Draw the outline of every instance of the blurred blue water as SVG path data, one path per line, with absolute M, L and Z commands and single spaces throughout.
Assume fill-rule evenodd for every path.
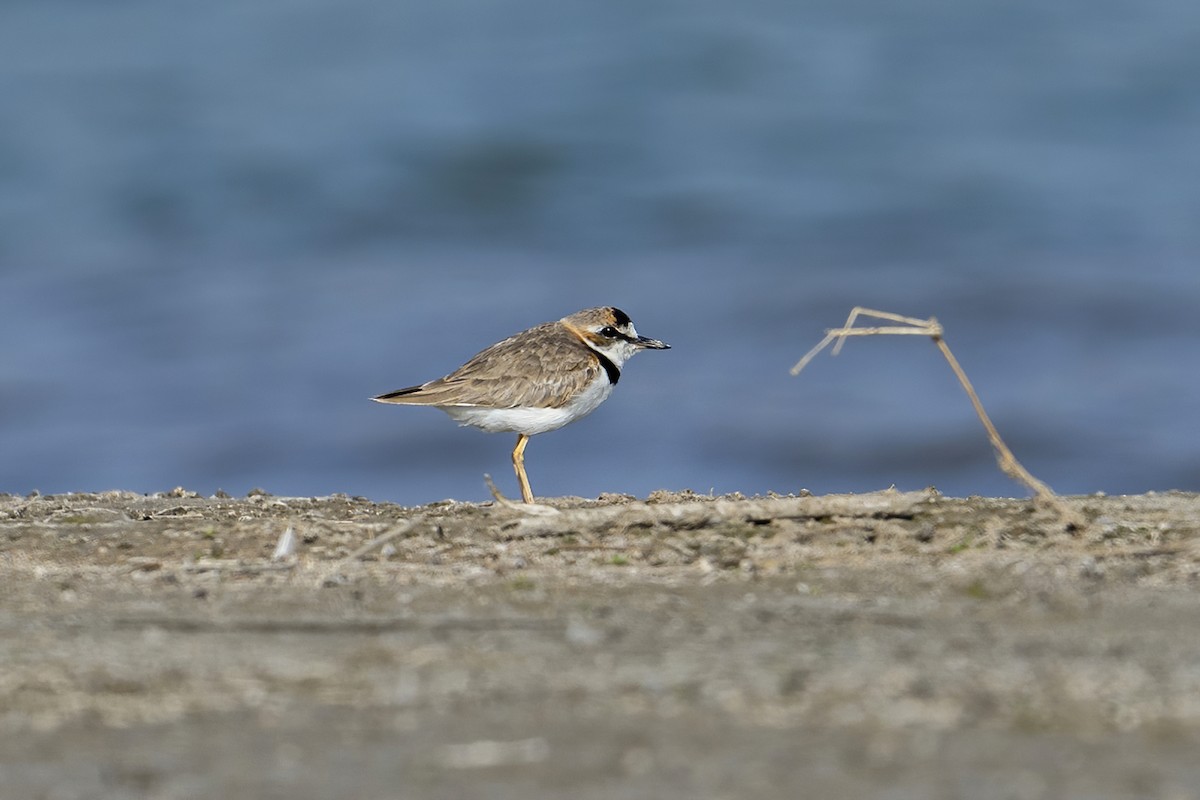
M 368 396 L 442 375 L 497 338 L 589 305 L 617 304 L 674 350 L 638 356 L 610 401 L 586 421 L 534 440 L 526 457 L 535 491 L 550 495 L 690 488 L 700 491 L 842 491 L 935 485 L 949 494 L 1022 494 L 996 467 L 982 431 L 937 350 L 923 340 L 860 340 L 793 379 L 787 368 L 856 304 L 937 317 L 1001 431 L 1025 466 L 1060 492 L 1200 489 L 1200 426 L 1196 425 L 1200 291 L 1200 6 L 1183 0 L 1016 2 L 618 2 L 577 6 L 544 0 L 396 3 L 385 0 L 88 4 L 50 0 L 0 4 L 0 491 L 267 489 L 284 495 L 344 492 L 404 502 L 484 498 L 483 472 L 514 494 L 508 438 L 458 428 L 438 411 L 378 406 Z

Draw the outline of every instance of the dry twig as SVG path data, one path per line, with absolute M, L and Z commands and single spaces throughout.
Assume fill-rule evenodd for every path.
M 369 553 L 396 538 L 406 535 L 424 519 L 424 515 L 419 515 L 410 519 L 402 521 L 399 525 L 390 531 L 372 539 L 345 557 L 342 561 L 349 562 L 355 561 Z
M 791 374 L 796 375 L 820 352 L 834 342 L 831 355 L 837 355 L 847 338 L 854 336 L 887 335 L 928 335 L 939 349 L 967 394 L 974 409 L 983 426 L 996 453 L 998 465 L 1003 472 L 1033 491 L 1037 499 L 1055 508 L 1071 527 L 1081 527 L 1081 521 L 1061 503 L 1050 487 L 1035 477 L 1019 463 L 1002 439 L 983 407 L 972 385 L 944 339 L 942 327 L 935 318 L 920 319 L 855 306 L 850 313 L 843 327 L 826 331 L 826 336 L 791 368 Z M 878 327 L 853 327 L 860 316 L 901 324 Z
M 484 480 L 497 505 L 531 516 L 553 516 L 560 513 L 558 509 L 546 505 L 531 502 L 517 503 L 504 496 L 488 474 L 484 474 Z
M 904 493 L 886 491 L 862 495 L 836 495 L 820 496 L 699 500 L 658 505 L 640 504 L 601 506 L 566 509 L 553 519 L 530 517 L 520 519 L 504 537 L 508 540 L 559 537 L 570 534 L 581 536 L 602 535 L 636 529 L 665 529 L 675 531 L 702 530 L 717 524 L 756 524 L 779 520 L 801 520 L 837 518 L 870 518 L 911 517 L 920 506 L 935 497 L 928 492 Z

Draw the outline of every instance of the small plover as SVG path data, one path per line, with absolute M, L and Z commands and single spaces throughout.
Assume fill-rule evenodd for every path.
M 538 325 L 486 348 L 448 376 L 371 398 L 377 402 L 437 407 L 461 424 L 473 426 L 488 432 L 514 432 L 519 435 L 511 457 L 524 501 L 531 504 L 534 499 L 524 467 L 524 452 L 530 436 L 556 430 L 594 411 L 610 394 L 620 378 L 620 369 L 631 356 L 643 349 L 670 349 L 667 343 L 639 335 L 628 315 L 613 306 L 585 309 L 553 322 Z

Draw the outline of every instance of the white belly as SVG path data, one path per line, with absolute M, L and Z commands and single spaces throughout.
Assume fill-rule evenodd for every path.
M 565 406 L 558 408 L 521 407 L 513 408 L 491 408 L 479 406 L 440 406 L 449 416 L 465 426 L 473 426 L 488 432 L 512 432 L 533 435 L 558 429 L 594 411 L 611 393 L 613 386 L 607 379 L 607 375 L 601 374 L 597 379 Z

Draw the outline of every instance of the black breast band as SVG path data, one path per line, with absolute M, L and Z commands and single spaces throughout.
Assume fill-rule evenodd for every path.
M 618 382 L 620 377 L 620 371 L 616 364 L 605 355 L 597 350 L 593 350 L 596 354 L 608 377 L 610 384 L 615 386 Z

